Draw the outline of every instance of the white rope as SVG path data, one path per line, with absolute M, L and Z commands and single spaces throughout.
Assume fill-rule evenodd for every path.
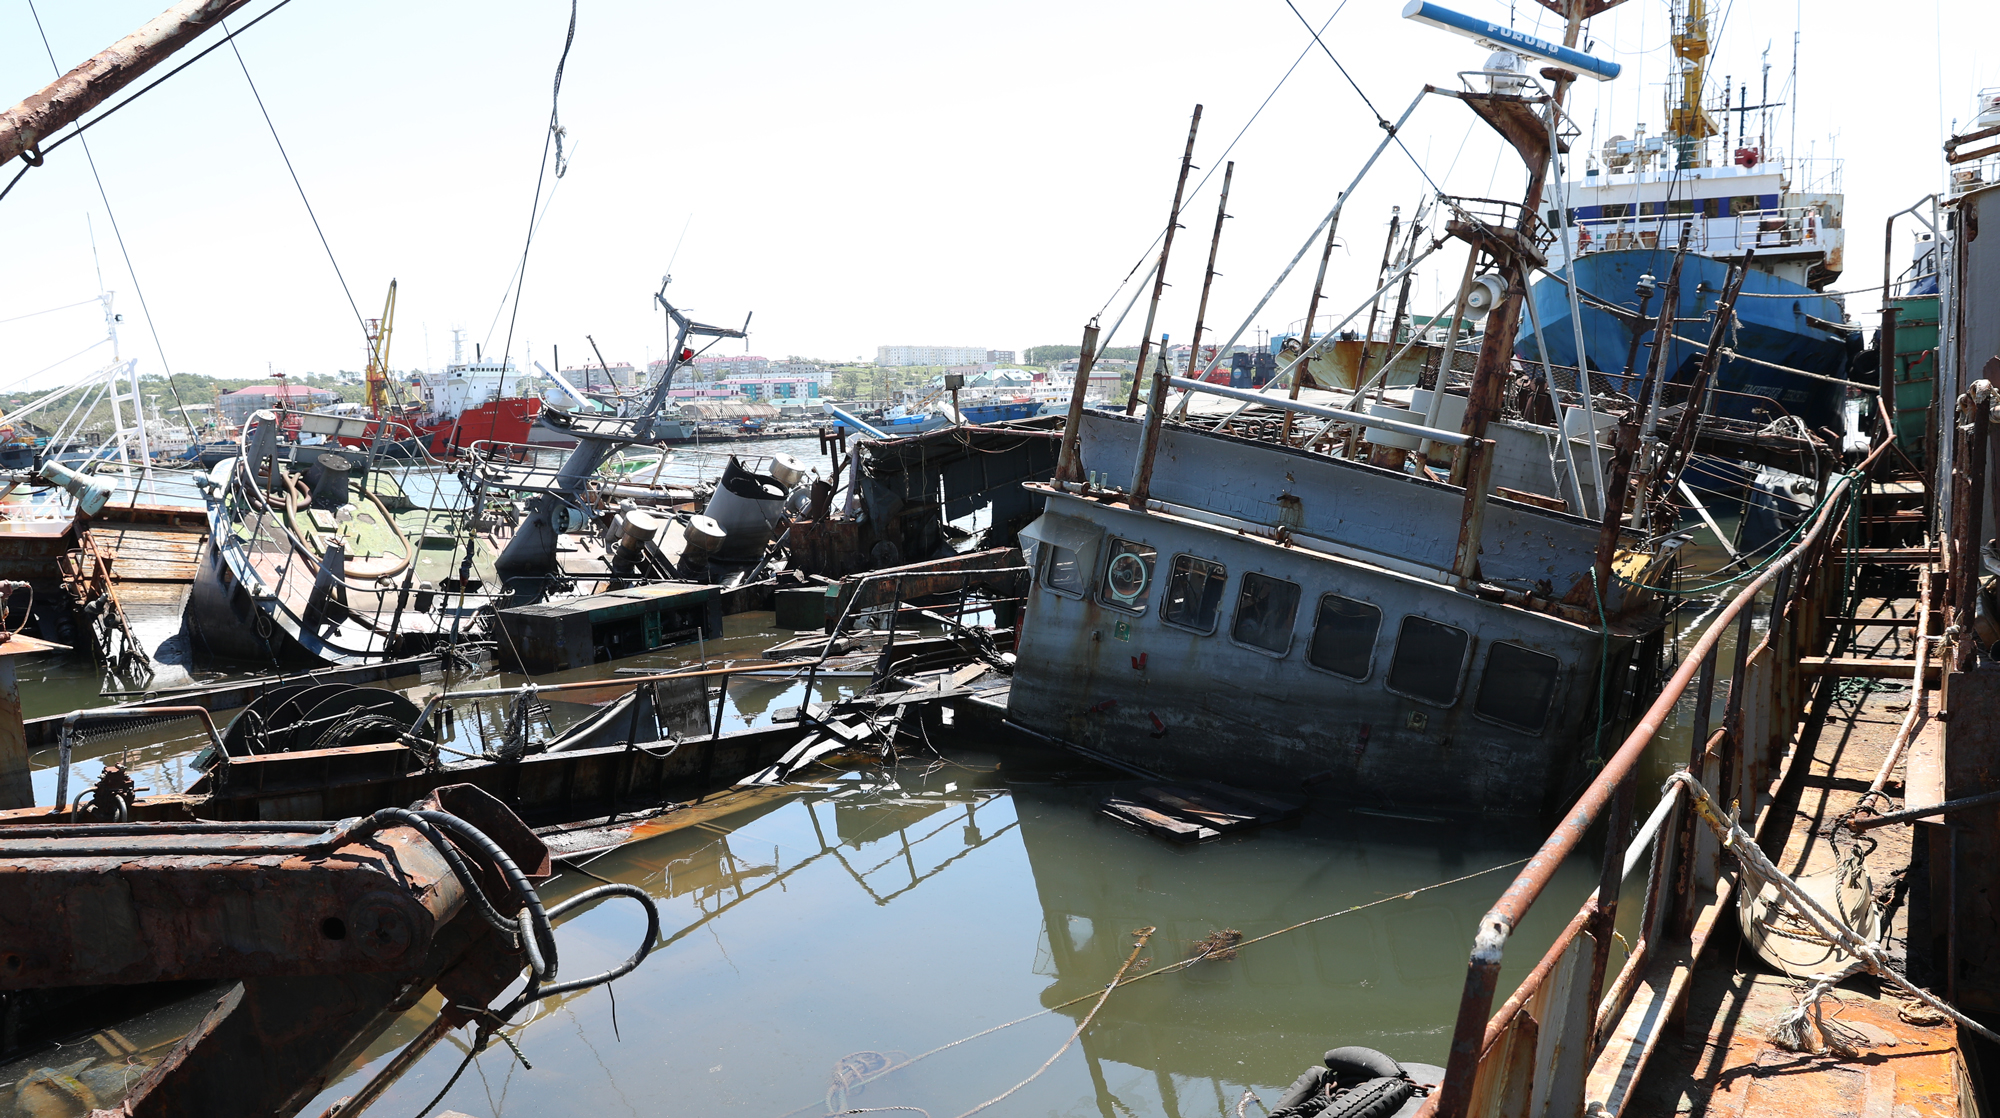
M 1688 771 L 1677 771 L 1669 777 L 1665 790 L 1670 795 L 1677 783 L 1685 785 L 1698 813 L 1716 833 L 1725 848 L 1737 856 L 1747 876 L 1774 885 L 1781 898 L 1794 906 L 1808 925 L 1834 947 L 1854 957 L 1856 961 L 1839 973 L 1820 975 L 1790 1019 L 1779 1023 L 1773 1034 L 1797 1035 L 1796 1021 L 1810 1014 L 1826 1033 L 1817 1005 L 1818 999 L 1843 980 L 1865 969 L 1891 982 L 1919 1000 L 1998 1045 L 2000 1036 L 1890 968 L 1881 947 L 1857 934 L 1769 861 L 1757 843 L 1736 821 L 1717 812 L 1715 799 Z

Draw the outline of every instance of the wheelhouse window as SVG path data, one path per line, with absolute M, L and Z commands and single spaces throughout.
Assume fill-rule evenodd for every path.
M 1507 642 L 1496 642 L 1490 646 L 1475 705 L 1476 713 L 1530 733 L 1540 733 L 1544 728 L 1552 702 L 1558 673 L 1558 661 L 1554 657 Z
M 1335 674 L 1358 680 L 1366 679 L 1370 671 L 1373 650 L 1381 623 L 1381 611 L 1371 604 L 1333 594 L 1325 594 L 1320 601 L 1308 650 L 1308 659 L 1311 664 Z
M 1161 617 L 1167 622 L 1206 634 L 1215 632 L 1226 576 L 1224 565 L 1181 553 L 1173 559 Z
M 1439 706 L 1449 706 L 1456 699 L 1459 677 L 1470 641 L 1465 630 L 1411 614 L 1403 619 L 1387 682 L 1389 689 Z
M 1237 601 L 1232 637 L 1239 642 L 1280 654 L 1288 651 L 1301 590 L 1297 584 L 1253 572 L 1244 574 Z
M 1040 548 L 1048 554 L 1043 583 L 1050 589 L 1075 596 L 1081 596 L 1085 589 L 1085 578 L 1080 559 L 1076 550 L 1049 543 Z
M 1138 613 L 1145 611 L 1151 590 L 1156 551 L 1148 545 L 1113 537 L 1109 542 L 1108 556 L 1099 597 L 1104 604 Z

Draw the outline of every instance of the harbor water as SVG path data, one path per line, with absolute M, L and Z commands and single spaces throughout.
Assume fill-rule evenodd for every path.
M 1444 1064 L 1475 925 L 1546 832 L 1445 822 L 1316 790 L 1302 819 L 1191 846 L 1171 845 L 1098 814 L 1098 802 L 1135 782 L 1064 751 L 957 720 L 878 765 L 821 769 L 734 812 L 607 853 L 555 877 L 542 890 L 549 904 L 607 880 L 637 884 L 658 901 L 664 925 L 651 957 L 615 984 L 540 1003 L 508 1031 L 526 1063 L 498 1041 L 467 1061 L 469 1028 L 430 1051 L 370 1111 L 414 1115 L 428 1103 L 469 1115 L 738 1114 L 766 1118 L 884 1108 L 951 1118 L 1011 1091 L 992 1114 L 1233 1115 L 1246 1088 L 1269 1103 L 1327 1048 L 1365 1044 L 1405 1061 Z M 71 795 L 107 762 L 123 759 L 155 793 L 187 786 L 202 738 L 193 723 L 87 740 L 77 751 Z M 606 971 L 629 955 L 646 930 L 638 906 L 612 897 L 558 923 L 563 978 Z M 1501 992 L 1518 984 L 1598 881 L 1594 847 L 1575 857 L 1509 942 Z M 793 635 L 766 613 L 729 617 L 725 638 L 564 674 L 562 680 L 749 659 Z M 300 1111 L 311 1115 L 358 1089 L 438 1013 L 433 992 Z M 87 666 L 22 664 L 29 716 L 105 703 Z M 215 1003 L 216 991 L 197 989 L 119 1030 L 122 1041 L 155 1057 Z M 730 683 L 722 728 L 759 724 L 804 698 L 802 681 L 744 678 Z M 1687 750 L 1687 701 L 1642 771 L 1640 813 Z M 90 1047 L 38 1053 L 0 1069 L 0 1084 L 95 1053 Z M 766 447 L 732 443 L 734 454 L 788 452 L 825 468 L 810 439 Z M 37 799 L 52 798 L 55 756 L 37 753 Z M 458 720 L 462 736 L 501 714 L 491 702 Z M 519 684 L 515 675 L 452 680 L 459 689 Z M 663 470 L 719 470 L 721 461 L 684 456 Z M 0 1114 L 41 1114 L 0 1090 Z M 864 680 L 821 680 L 820 701 Z M 1629 897 L 1620 918 L 1629 940 L 1639 905 Z M 1689 548 L 1696 569 L 1719 566 L 1705 548 Z M 1103 996 L 1120 971 L 1132 981 Z

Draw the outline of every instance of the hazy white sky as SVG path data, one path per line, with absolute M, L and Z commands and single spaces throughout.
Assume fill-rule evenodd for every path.
M 1246 317 L 1381 136 L 1373 117 L 1284 0 L 694 4 L 582 0 L 560 104 L 573 164 L 555 189 L 530 257 L 512 352 L 577 364 L 592 334 L 612 363 L 662 353 L 661 315 L 649 302 L 684 230 L 669 295 L 711 321 L 735 323 L 754 310 L 749 352 L 853 360 L 882 344 L 1073 345 L 1163 224 L 1192 105 L 1205 104 L 1195 163 L 1217 175 L 1189 204 L 1156 334 L 1190 332 L 1225 149 L 1303 50 L 1313 47 L 1228 157 L 1238 163 L 1209 318 L 1221 341 Z M 364 316 L 378 314 L 389 278 L 401 281 L 393 366 L 442 365 L 454 325 L 493 351 L 505 344 L 502 294 L 520 257 L 569 9 L 567 0 L 296 0 L 237 41 Z M 86 134 L 172 369 L 228 377 L 361 368 L 360 329 L 227 46 Z M 1978 87 L 2000 83 L 2000 60 L 1977 53 L 1994 21 L 1973 1 L 1709 0 L 1720 35 L 1713 72 L 1752 80 L 1769 45 L 1773 98 L 1797 103 L 1796 150 L 1846 159 L 1848 288 L 1880 283 L 1882 217 L 1936 188 L 1947 121 L 1966 118 Z M 125 352 L 156 373 L 160 360 L 79 143 L 68 143 L 0 202 L 0 321 L 91 298 L 100 290 L 87 223 L 94 223 L 104 286 L 117 292 Z M 1343 312 L 1370 291 L 1390 205 L 1409 211 L 1428 190 L 1414 160 L 1451 194 L 1519 198 L 1520 164 L 1461 104 L 1431 97 L 1347 205 L 1328 286 L 1328 307 Z M 1325 41 L 1381 113 L 1396 117 L 1426 82 L 1448 87 L 1485 57 L 1474 43 L 1401 20 L 1401 0 L 1290 0 L 1315 27 L 1336 12 Z M 1588 27 L 1598 53 L 1627 65 L 1619 81 L 1581 84 L 1572 108 L 1596 138 L 1663 121 L 1667 0 L 1631 0 Z M 67 69 L 160 13 L 163 0 L 36 0 L 57 64 Z M 93 342 L 103 331 L 94 305 L 0 323 L 0 391 Z M 26 0 L 0 0 L 0 100 L 18 101 L 54 77 Z M 1455 9 L 1560 34 L 1554 16 L 1529 0 L 1453 0 Z M 1256 322 L 1280 330 L 1304 316 L 1316 249 Z M 1415 302 L 1427 314 L 1455 282 L 1462 255 L 1447 249 L 1422 273 Z M 33 385 L 70 382 L 104 359 L 102 348 L 33 377 Z M 1794 29 L 1801 31 L 1797 97 L 1788 89 Z M 1143 302 L 1117 340 L 1134 344 Z M 232 24 L 269 9 L 256 0 Z

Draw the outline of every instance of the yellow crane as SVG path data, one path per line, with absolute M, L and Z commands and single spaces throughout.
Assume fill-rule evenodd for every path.
M 366 320 L 365 327 L 369 348 L 369 361 L 366 374 L 367 404 L 377 418 L 386 421 L 389 414 L 388 367 L 388 355 L 392 331 L 397 287 L 397 281 L 392 278 L 388 288 L 384 312 L 380 318 Z
M 1719 128 L 1702 103 L 1706 61 L 1711 52 L 1706 0 L 1677 0 L 1673 5 L 1671 47 L 1681 66 L 1677 92 L 1669 86 L 1666 135 L 1672 136 L 1680 156 L 1679 165 L 1684 168 L 1696 165 L 1702 141 L 1718 134 Z

